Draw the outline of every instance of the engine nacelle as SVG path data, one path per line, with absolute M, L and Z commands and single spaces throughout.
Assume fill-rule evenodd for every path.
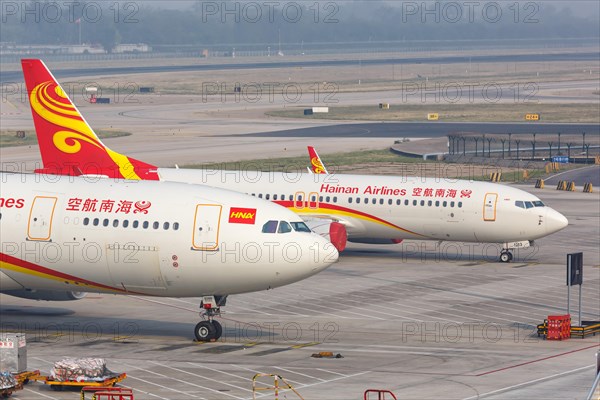
M 70 301 L 79 300 L 85 297 L 87 293 L 83 292 L 69 291 L 62 291 L 40 290 L 31 290 L 24 289 L 20 290 L 8 290 L 1 292 L 11 296 L 22 298 L 35 300 L 56 301 Z
M 345 226 L 342 224 L 333 220 L 317 218 L 312 218 L 310 219 L 304 219 L 304 221 L 311 230 L 329 240 L 340 253 L 346 248 L 347 240 L 347 232 Z

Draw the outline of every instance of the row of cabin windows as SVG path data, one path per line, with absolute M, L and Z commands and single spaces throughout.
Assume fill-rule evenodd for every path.
M 462 208 L 462 202 L 449 201 L 439 201 L 439 200 L 434 202 L 436 207 L 455 207 Z M 424 201 L 426 200 L 412 200 L 412 205 L 415 206 L 419 205 L 424 206 L 433 206 L 434 204 L 432 200 Z M 330 202 L 337 203 L 338 199 L 337 196 L 319 196 L 319 202 Z M 287 196 L 283 195 L 279 196 L 277 194 L 273 195 L 268 194 L 264 195 L 264 200 L 285 200 Z M 384 205 L 386 202 L 384 198 L 371 198 L 370 200 L 371 204 L 377 204 Z M 404 201 L 400 199 L 395 199 L 395 205 L 402 205 L 403 201 L 406 207 L 411 204 L 410 200 L 406 199 Z M 304 196 L 299 194 L 295 200 L 293 195 L 289 195 L 287 198 L 291 201 L 304 201 Z M 354 201 L 357 205 L 361 203 L 361 197 L 354 198 L 350 197 L 346 200 L 351 205 Z M 309 197 L 311 202 L 317 202 L 317 196 L 313 195 Z M 394 204 L 394 200 L 390 198 L 386 201 L 389 206 Z M 363 203 L 365 204 L 369 204 L 369 198 L 364 198 Z M 258 197 L 263 199 L 263 194 L 259 192 Z M 251 195 L 256 197 L 255 192 Z
M 284 201 L 286 200 L 286 195 L 269 194 L 265 194 L 263 199 L 268 200 L 277 201 L 277 200 Z M 319 196 L 319 203 L 324 201 L 328 203 L 330 202 L 337 203 L 338 199 L 337 196 Z M 302 195 L 298 195 L 295 200 L 293 195 L 288 195 L 287 198 L 288 201 L 302 201 L 305 197 Z M 251 195 L 262 199 L 264 194 L 261 193 L 257 194 L 253 193 Z M 317 197 L 313 195 L 309 200 L 315 202 Z
M 90 225 L 95 226 L 100 226 L 107 227 L 111 225 L 111 221 L 107 218 L 101 220 L 98 218 L 91 219 L 87 217 L 83 219 L 83 225 L 86 226 Z M 161 223 L 157 221 L 153 221 L 151 225 L 153 229 L 157 230 L 162 227 L 163 230 L 179 230 L 179 223 L 177 222 L 172 223 L 166 222 Z M 131 227 L 135 229 L 140 227 L 140 226 L 144 229 L 150 229 L 150 221 L 143 221 L 133 220 L 131 223 Z M 112 227 L 116 228 L 120 226 L 127 229 L 130 225 L 130 221 L 125 219 L 125 220 L 114 219 L 112 222 Z
M 412 200 L 413 207 L 418 205 L 423 206 L 448 207 L 454 208 L 455 207 L 462 208 L 463 203 L 461 202 L 450 201 L 416 200 Z M 394 204 L 400 206 L 403 202 L 405 206 L 410 206 L 411 202 L 410 200 L 406 199 L 404 201 L 400 199 L 396 199 Z M 385 204 L 385 200 L 381 198 L 380 199 L 372 198 L 371 200 L 371 204 L 375 204 L 379 203 L 381 205 Z M 354 200 L 356 204 L 361 204 L 361 198 L 357 197 L 355 200 L 351 197 L 347 199 L 349 204 L 353 203 Z M 394 203 L 394 199 L 388 199 L 387 204 L 392 206 Z M 369 198 L 364 198 L 364 204 L 369 204 Z

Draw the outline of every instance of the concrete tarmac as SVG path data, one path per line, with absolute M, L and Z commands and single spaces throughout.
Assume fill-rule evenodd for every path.
M 526 399 L 583 399 L 594 380 L 595 354 L 600 349 L 600 336 L 549 342 L 537 336 L 535 326 L 548 316 L 566 313 L 565 259 L 566 253 L 584 251 L 583 320 L 600 320 L 600 253 L 598 246 L 600 218 L 599 193 L 564 192 L 523 187 L 568 217 L 569 227 L 540 241 L 532 248 L 516 253 L 512 264 L 497 263 L 498 245 L 406 241 L 399 245 L 350 245 L 337 264 L 320 274 L 302 282 L 270 291 L 230 297 L 223 316 L 224 336 L 220 342 L 201 344 L 193 342 L 192 328 L 198 320 L 198 299 L 153 298 L 91 295 L 80 301 L 63 303 L 36 302 L 0 295 L 1 328 L 28 331 L 28 367 L 49 373 L 53 363 L 65 357 L 104 357 L 112 370 L 129 374 L 122 386 L 133 388 L 137 399 L 252 399 L 252 377 L 257 373 L 279 373 L 307 399 L 361 399 L 364 391 L 371 388 L 392 390 L 399 399 Z M 31 383 L 12 397 L 18 400 L 79 398 L 76 391 L 56 392 L 39 383 Z M 577 323 L 577 288 L 572 289 L 571 314 Z M 312 354 L 328 350 L 344 358 L 312 358 Z M 261 392 L 258 398 L 273 398 L 272 393 Z

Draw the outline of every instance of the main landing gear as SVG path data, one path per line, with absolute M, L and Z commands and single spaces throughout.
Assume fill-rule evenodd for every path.
M 220 316 L 220 307 L 225 306 L 226 302 L 227 296 L 204 296 L 200 305 L 201 309 L 205 312 L 200 316 L 208 318 L 200 322 L 195 326 L 194 333 L 197 341 L 202 342 L 216 341 L 222 336 L 223 330 L 221 324 L 213 318 L 216 316 Z

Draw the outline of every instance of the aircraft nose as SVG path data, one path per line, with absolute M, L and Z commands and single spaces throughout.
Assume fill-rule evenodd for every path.
M 548 234 L 554 233 L 559 231 L 563 229 L 568 225 L 568 221 L 566 217 L 557 211 L 549 207 L 546 213 L 546 230 Z
M 305 279 L 321 272 L 338 260 L 339 253 L 333 244 L 326 239 L 317 234 L 311 233 L 301 233 L 296 236 L 293 242 L 286 242 L 281 249 L 282 256 L 281 261 L 275 265 L 275 269 L 277 278 L 275 286 L 280 286 L 296 282 Z
M 313 259 L 315 263 L 314 268 L 314 273 L 320 272 L 328 267 L 334 263 L 338 261 L 339 253 L 334 244 L 328 240 L 320 236 L 321 235 L 313 234 L 313 239 L 315 242 L 314 247 L 317 251 L 316 255 L 315 253 Z

